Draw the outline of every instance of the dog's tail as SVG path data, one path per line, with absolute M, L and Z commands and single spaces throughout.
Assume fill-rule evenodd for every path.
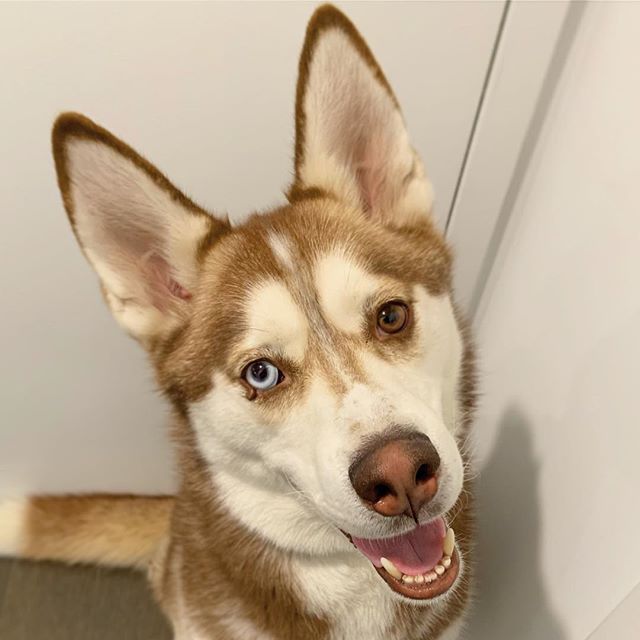
M 169 496 L 145 497 L 122 495 L 94 494 L 96 495 L 37 497 L 18 499 L 0 499 L 0 555 L 39 560 L 54 560 L 72 563 L 87 563 L 118 567 L 146 567 L 152 559 L 156 550 L 167 536 L 174 499 Z

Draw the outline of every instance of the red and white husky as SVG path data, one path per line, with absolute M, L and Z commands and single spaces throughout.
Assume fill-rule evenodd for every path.
M 26 557 L 148 568 L 152 587 L 179 640 L 273 639 L 414 640 L 458 638 L 468 602 L 471 539 L 470 490 L 466 476 L 465 446 L 474 397 L 471 349 L 451 298 L 452 255 L 431 217 L 432 189 L 410 141 L 396 97 L 363 39 L 345 16 L 326 5 L 311 18 L 300 61 L 296 109 L 295 176 L 286 204 L 233 227 L 226 218 L 203 210 L 172 185 L 160 171 L 116 137 L 79 114 L 63 114 L 53 126 L 53 148 L 59 185 L 77 241 L 98 275 L 105 298 L 118 323 L 148 351 L 160 387 L 172 406 L 180 476 L 178 496 L 152 498 L 118 496 L 40 497 L 20 502 L 4 502 L 0 510 L 0 552 Z

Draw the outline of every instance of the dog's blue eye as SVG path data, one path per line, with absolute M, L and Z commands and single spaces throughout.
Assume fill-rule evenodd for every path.
M 279 369 L 273 364 L 267 360 L 258 360 L 249 364 L 244 370 L 243 377 L 250 386 L 258 391 L 262 391 L 270 389 L 278 385 L 283 380 L 283 375 Z

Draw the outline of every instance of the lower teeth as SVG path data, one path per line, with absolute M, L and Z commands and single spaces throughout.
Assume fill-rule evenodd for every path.
M 443 575 L 450 566 L 452 561 L 450 556 L 444 555 L 437 566 L 431 571 L 420 575 L 414 576 L 406 574 L 403 574 L 401 579 L 404 584 L 417 584 L 430 583 L 434 581 L 439 577 Z

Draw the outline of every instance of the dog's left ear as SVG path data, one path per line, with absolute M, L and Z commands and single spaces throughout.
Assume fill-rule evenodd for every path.
M 318 9 L 310 20 L 300 61 L 296 100 L 295 180 L 289 195 L 292 200 L 307 193 L 325 192 L 365 211 L 368 215 L 385 223 L 400 226 L 415 223 L 430 214 L 433 197 L 431 185 L 425 175 L 420 158 L 411 146 L 397 99 L 367 45 L 348 18 L 333 6 L 325 5 Z
M 80 114 L 66 113 L 57 119 L 52 132 L 53 150 L 59 186 L 74 233 L 86 257 L 100 278 L 103 294 L 114 316 L 124 329 L 148 348 L 165 339 L 188 320 L 192 311 L 190 300 L 200 278 L 202 255 L 230 229 L 227 220 L 212 217 L 179 191 L 158 169 L 111 133 Z

